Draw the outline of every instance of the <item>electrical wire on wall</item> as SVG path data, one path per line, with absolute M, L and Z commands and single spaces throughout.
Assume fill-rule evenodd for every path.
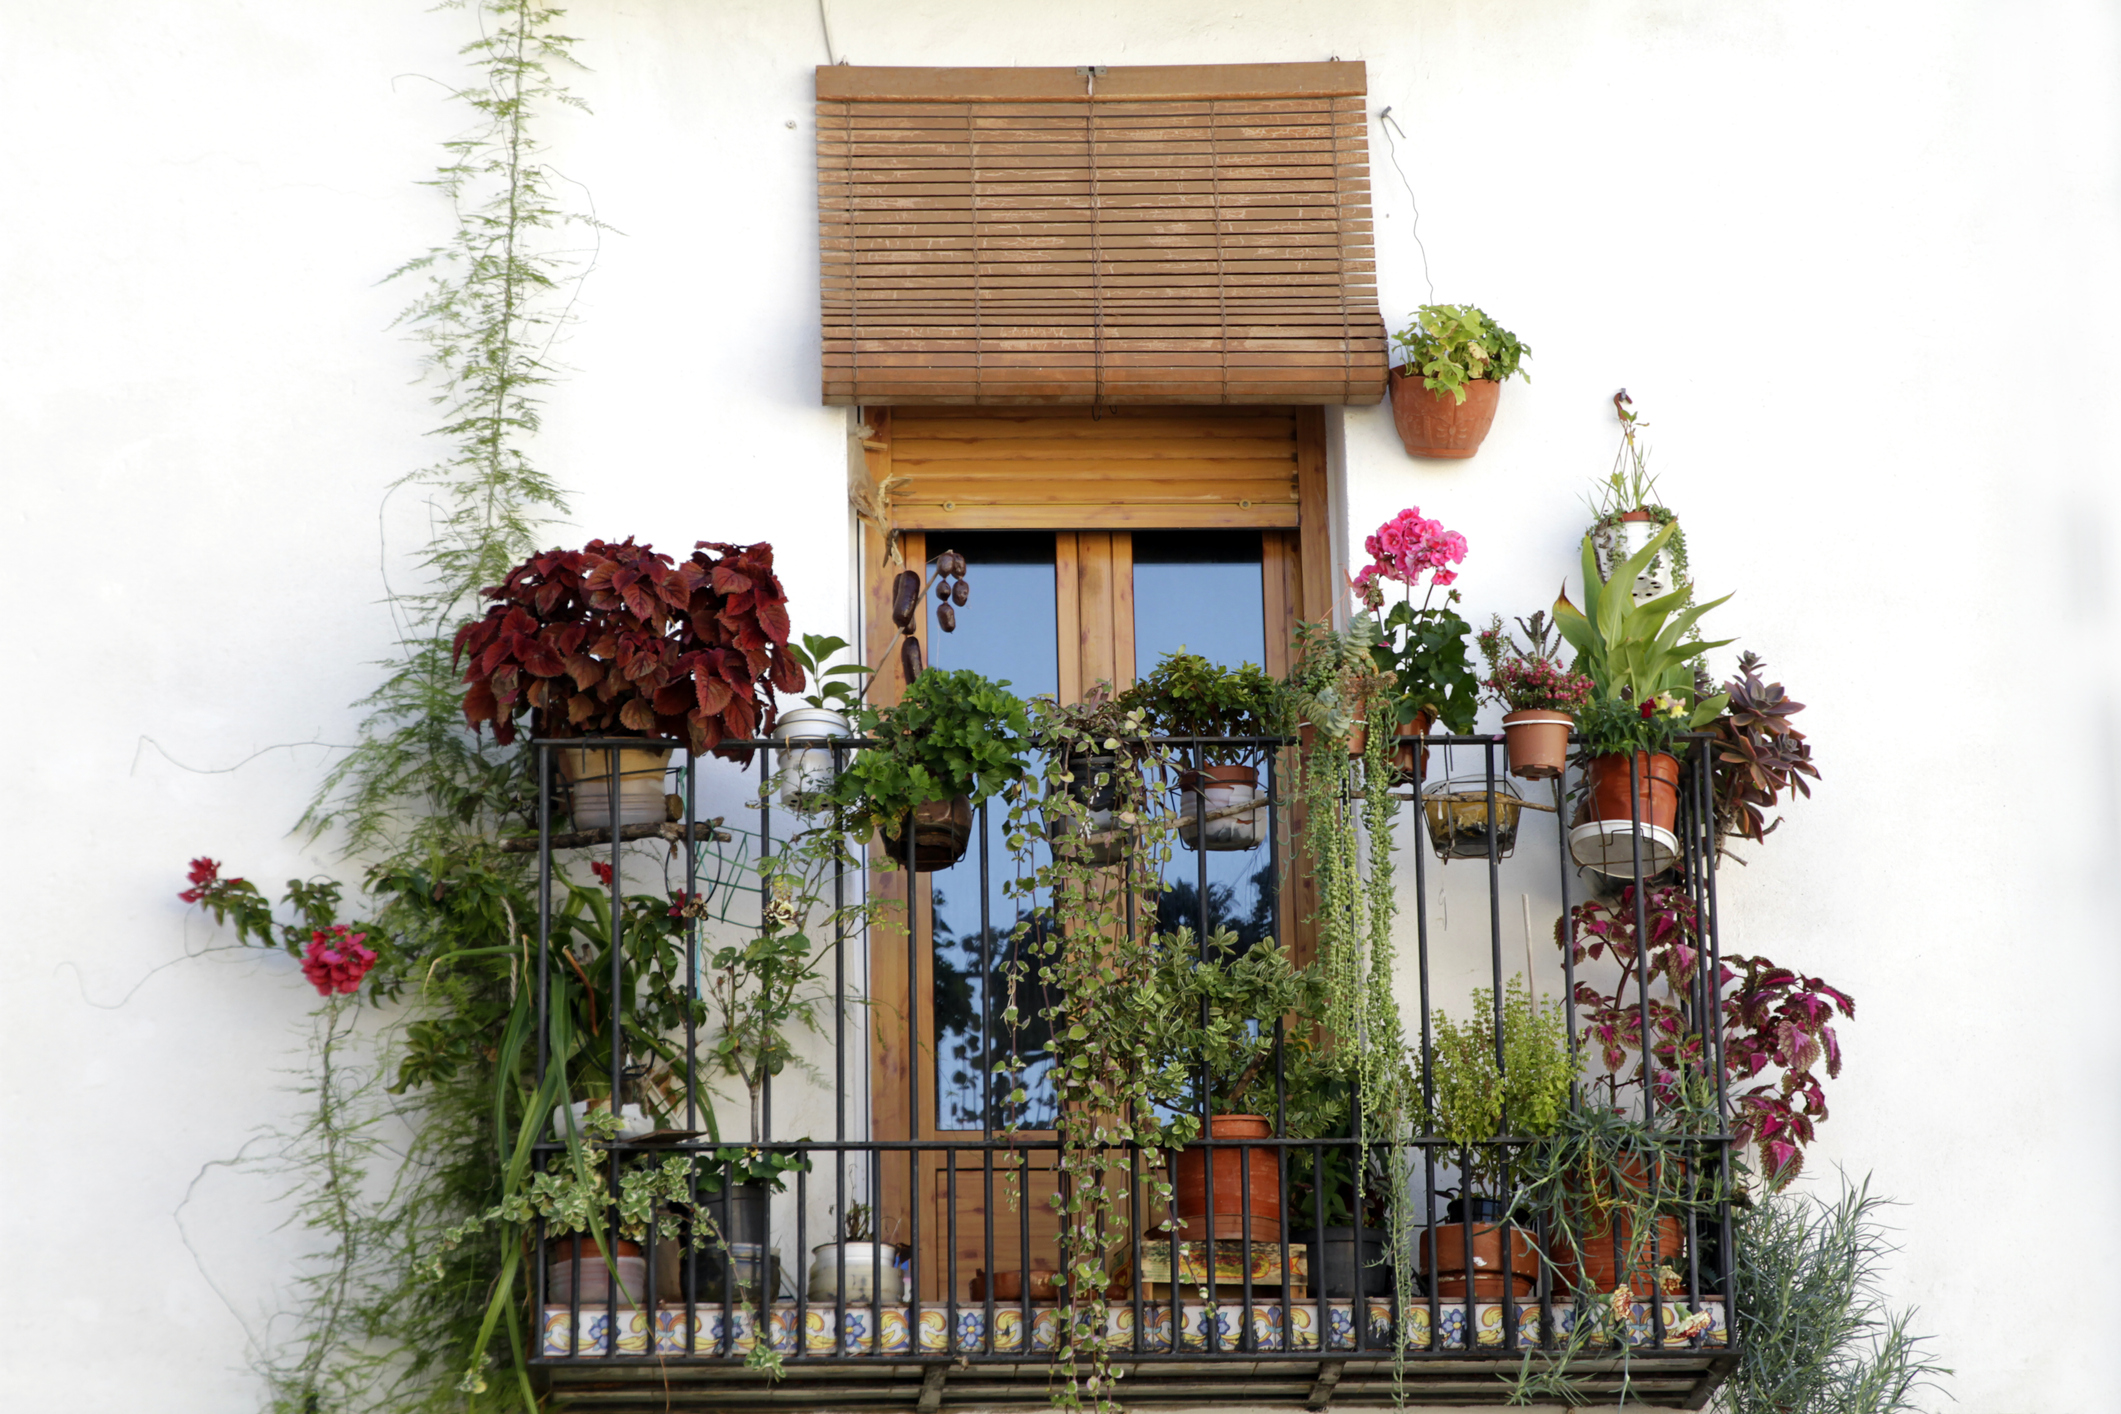
M 1425 246 L 1419 234 L 1419 206 L 1413 187 L 1399 160 L 1393 135 L 1395 131 L 1403 139 L 1406 135 L 1391 115 L 1393 107 L 1386 105 L 1378 115 L 1381 133 L 1385 140 L 1391 161 L 1409 197 L 1412 214 L 1412 235 L 1421 256 L 1425 282 L 1428 290 L 1428 303 L 1435 303 L 1435 293 Z

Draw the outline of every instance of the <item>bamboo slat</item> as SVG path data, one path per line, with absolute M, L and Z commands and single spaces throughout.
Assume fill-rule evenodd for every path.
M 1366 78 L 1362 64 L 1317 64 L 1109 68 L 1092 82 L 1073 69 L 820 68 L 817 93 L 824 399 L 829 403 L 973 405 L 1216 403 L 1255 405 L 1377 402 L 1384 390 L 1385 336 L 1378 310 L 1367 162 Z M 1049 470 L 1078 460 L 1056 452 L 1037 461 Z

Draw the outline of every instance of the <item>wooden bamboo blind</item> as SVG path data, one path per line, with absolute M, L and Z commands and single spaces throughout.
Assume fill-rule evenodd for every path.
M 1367 167 L 1364 65 L 1329 63 L 1091 70 L 820 67 L 817 72 L 824 401 L 829 404 L 1375 403 L 1384 393 L 1385 340 L 1377 303 Z

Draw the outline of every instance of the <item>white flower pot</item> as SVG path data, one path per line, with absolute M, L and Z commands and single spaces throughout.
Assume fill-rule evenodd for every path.
M 808 1275 L 808 1298 L 812 1301 L 870 1302 L 877 1299 L 890 1304 L 904 1299 L 904 1281 L 897 1250 L 893 1245 L 868 1242 L 829 1242 L 813 1248 L 815 1256 Z
M 619 1112 L 620 1129 L 616 1137 L 620 1140 L 631 1140 L 653 1132 L 657 1126 L 639 1105 L 627 1104 Z M 564 1109 L 572 1114 L 575 1134 L 584 1135 L 587 1115 L 593 1110 L 601 1112 L 609 1108 L 605 1100 L 578 1101 Z M 564 1142 L 568 1131 L 567 1119 L 561 1107 L 555 1107 L 552 1116 L 551 1127 L 555 1139 Z
M 1609 580 L 1615 566 L 1640 551 L 1664 527 L 1655 519 L 1637 519 L 1601 527 L 1594 531 L 1593 541 L 1601 578 Z M 1633 598 L 1638 604 L 1670 592 L 1678 582 L 1669 540 L 1634 583 Z
M 1210 851 L 1241 851 L 1255 848 L 1266 838 L 1268 821 L 1264 793 L 1258 789 L 1255 767 L 1210 765 L 1198 773 L 1187 771 L 1180 776 L 1177 830 L 1187 849 L 1205 848 Z M 1256 808 L 1202 821 L 1203 816 L 1257 802 Z
M 806 706 L 781 713 L 772 732 L 774 741 L 787 744 L 779 755 L 776 776 L 780 800 L 786 808 L 810 814 L 836 780 L 834 753 L 827 744 L 833 738 L 848 739 L 855 735 L 846 717 L 834 711 Z

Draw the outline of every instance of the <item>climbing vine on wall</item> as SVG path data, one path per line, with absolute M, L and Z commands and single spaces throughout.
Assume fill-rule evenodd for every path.
M 536 1404 L 523 1367 L 522 1321 L 494 1322 L 495 1302 L 521 1301 L 495 1279 L 511 1234 L 451 1245 L 442 1236 L 500 1201 L 525 1117 L 540 1112 L 521 1047 L 508 1046 L 524 978 L 524 925 L 535 916 L 525 856 L 500 851 L 496 836 L 530 812 L 522 753 L 496 750 L 465 729 L 451 645 L 458 626 L 482 611 L 478 593 L 536 547 L 540 525 L 567 510 L 561 489 L 530 458 L 572 282 L 586 271 L 566 249 L 597 223 L 564 207 L 535 127 L 558 104 L 581 106 L 561 82 L 575 41 L 557 30 L 562 11 L 530 0 L 453 0 L 476 20 L 478 35 L 462 47 L 471 77 L 451 92 L 473 118 L 430 180 L 456 214 L 450 235 L 391 274 L 419 287 L 399 322 L 423 348 L 442 454 L 391 488 L 421 497 L 430 533 L 414 557 L 418 582 L 389 589 L 395 636 L 355 746 L 330 774 L 300 822 L 315 837 L 334 830 L 349 852 L 365 859 L 371 970 L 318 1008 L 305 1122 L 279 1137 L 277 1161 L 317 1250 L 295 1293 L 296 1334 L 263 1354 L 274 1409 L 309 1414 L 343 1411 L 520 1410 Z M 300 949 L 303 936 L 338 925 L 335 887 L 291 884 L 292 924 L 275 924 L 258 894 L 237 915 L 218 877 L 204 894 L 186 892 L 251 939 Z M 356 991 L 367 1002 L 396 1004 L 358 1025 Z M 498 1363 L 509 1377 L 483 1378 Z

